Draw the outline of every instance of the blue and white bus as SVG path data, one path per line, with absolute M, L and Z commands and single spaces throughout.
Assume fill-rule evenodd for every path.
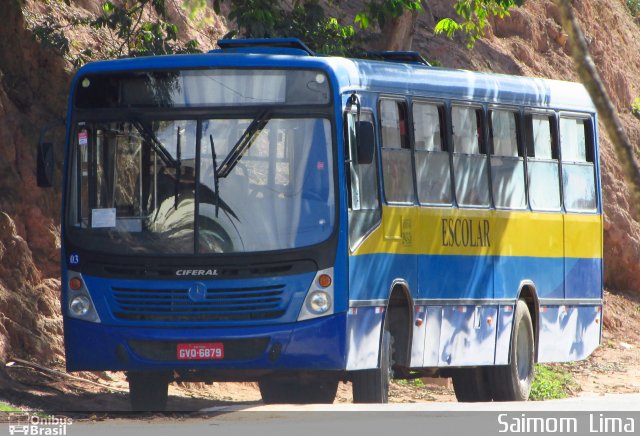
M 410 54 L 381 53 L 376 61 L 317 56 L 296 40 L 220 40 L 220 49 L 204 54 L 115 60 L 87 64 L 74 77 L 69 101 L 63 193 L 62 294 L 67 370 L 127 371 L 132 408 L 162 410 L 171 381 L 257 381 L 265 403 L 333 402 L 339 380 L 352 382 L 354 402 L 386 402 L 391 378 L 451 377 L 459 401 L 522 400 L 528 398 L 535 363 L 584 359 L 600 344 L 602 312 L 602 222 L 596 112 L 584 87 L 574 83 L 429 67 Z M 44 185 L 51 166 L 46 149 L 40 170 Z

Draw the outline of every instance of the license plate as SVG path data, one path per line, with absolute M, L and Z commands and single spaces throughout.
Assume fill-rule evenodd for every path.
M 177 344 L 177 360 L 215 360 L 224 359 L 224 344 L 220 342 L 215 342 L 213 343 L 183 343 Z

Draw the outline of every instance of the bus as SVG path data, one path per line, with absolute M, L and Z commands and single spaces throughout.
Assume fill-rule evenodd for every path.
M 603 300 L 603 224 L 596 111 L 585 89 L 577 83 L 430 67 L 417 53 L 377 53 L 366 59 L 319 56 L 295 39 L 219 40 L 219 48 L 208 53 L 102 61 L 84 65 L 73 78 L 69 100 L 63 183 L 62 240 L 62 301 L 67 371 L 126 371 L 133 410 L 162 410 L 167 406 L 168 386 L 172 381 L 257 381 L 264 403 L 332 403 L 340 381 L 351 382 L 354 403 L 387 403 L 390 379 L 451 376 L 458 401 L 508 401 L 528 399 L 536 362 L 563 362 L 586 358 L 600 344 Z M 40 145 L 38 174 L 42 186 L 52 183 L 52 144 Z

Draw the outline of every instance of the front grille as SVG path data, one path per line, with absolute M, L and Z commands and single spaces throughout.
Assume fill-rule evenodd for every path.
M 193 301 L 189 296 L 189 291 L 187 287 L 183 288 L 156 290 L 116 287 L 112 288 L 112 293 L 114 304 L 113 311 L 115 318 L 130 321 L 191 322 L 266 320 L 281 317 L 285 311 L 283 297 L 285 285 L 273 285 L 269 286 L 236 288 L 208 288 L 206 298 L 202 301 Z

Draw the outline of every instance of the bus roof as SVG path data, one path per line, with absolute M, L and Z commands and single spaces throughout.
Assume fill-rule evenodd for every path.
M 399 62 L 310 55 L 296 49 L 258 49 L 251 51 L 247 50 L 235 51 L 217 50 L 204 54 L 158 56 L 103 61 L 87 64 L 79 70 L 76 79 L 86 74 L 122 71 L 209 68 L 308 68 L 326 71 L 334 78 L 340 92 L 369 91 L 380 93 L 483 103 L 555 109 L 568 111 L 595 112 L 595 108 L 584 86 L 579 83 L 529 77 L 451 69 Z

